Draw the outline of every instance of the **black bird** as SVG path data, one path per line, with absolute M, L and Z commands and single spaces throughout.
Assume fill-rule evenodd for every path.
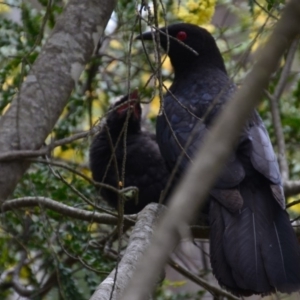
M 142 112 L 138 97 L 137 90 L 128 95 L 124 96 L 121 100 L 117 101 L 110 110 L 107 117 L 106 123 L 95 137 L 92 142 L 90 149 L 90 166 L 94 181 L 101 182 L 110 185 L 116 188 L 120 187 L 120 183 L 122 178 L 122 167 L 125 162 L 125 181 L 122 187 L 135 186 L 139 188 L 138 201 L 131 199 L 124 202 L 124 214 L 130 214 L 137 213 L 141 210 L 148 204 L 152 202 L 159 202 L 160 195 L 166 184 L 169 174 L 166 168 L 165 163 L 161 155 L 154 135 L 141 130 L 141 114 Z M 113 207 L 118 209 L 118 195 L 113 191 L 103 187 L 99 189 L 101 196 Z M 113 149 L 115 149 L 115 157 L 113 154 Z M 126 198 L 132 198 L 130 194 Z
M 248 296 L 252 294 L 269 294 L 276 291 L 289 293 L 300 290 L 300 253 L 298 243 L 285 208 L 285 201 L 278 164 L 267 132 L 258 113 L 254 110 L 242 132 L 235 150 L 217 181 L 209 196 L 210 210 L 209 214 L 211 230 L 210 237 L 210 253 L 213 272 L 220 284 L 234 294 L 241 296 Z M 174 81 L 164 97 L 162 114 L 157 118 L 157 139 L 162 154 L 169 168 L 173 169 L 179 156 L 185 148 L 186 150 L 176 172 L 181 176 L 200 146 L 204 136 L 211 126 L 215 118 L 234 92 L 236 88 L 229 78 L 222 57 L 213 37 L 204 29 L 192 24 L 180 23 L 160 29 L 160 42 L 163 49 L 167 52 L 174 70 Z M 137 38 L 144 40 L 152 40 L 151 32 L 147 32 Z

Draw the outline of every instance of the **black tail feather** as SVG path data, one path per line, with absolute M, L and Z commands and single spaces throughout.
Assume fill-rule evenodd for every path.
M 278 209 L 277 217 L 267 230 L 264 242 L 262 245 L 262 255 L 265 259 L 265 266 L 269 279 L 271 285 L 276 287 L 277 290 L 284 293 L 289 293 L 300 290 L 300 274 L 299 251 L 299 246 L 293 229 L 291 226 L 288 215 L 285 211 Z
M 230 212 L 216 200 L 212 199 L 210 211 L 211 233 L 210 239 L 211 253 L 211 261 L 214 273 L 220 284 L 236 295 L 247 296 L 253 294 L 261 294 L 265 295 L 276 291 L 289 293 L 300 290 L 300 254 L 299 247 L 296 236 L 290 223 L 288 215 L 279 205 L 273 197 L 271 190 L 265 183 L 254 187 L 252 183 L 242 184 L 240 191 L 244 201 L 243 209 L 235 213 Z

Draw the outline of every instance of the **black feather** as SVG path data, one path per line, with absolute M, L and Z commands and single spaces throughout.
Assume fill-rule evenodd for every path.
M 128 95 L 119 100 L 110 110 L 108 114 L 106 123 L 103 125 L 101 130 L 95 137 L 90 148 L 90 166 L 94 181 L 101 182 L 119 189 L 122 176 L 122 171 L 124 159 L 125 159 L 125 181 L 122 187 L 134 186 L 139 189 L 139 194 L 137 203 L 131 196 L 128 200 L 125 200 L 124 209 L 125 214 L 131 214 L 136 213 L 143 209 L 146 205 L 152 202 L 159 202 L 161 193 L 165 187 L 169 174 L 165 167 L 165 163 L 161 155 L 154 135 L 145 131 L 141 131 L 141 108 L 137 98 L 137 93 L 135 92 L 130 95 L 130 102 Z M 100 194 L 113 208 L 118 208 L 119 198 L 117 194 L 109 189 L 104 188 L 100 188 Z M 123 129 L 127 122 L 127 130 Z M 115 155 L 112 153 L 115 148 Z M 111 158 L 115 156 L 115 160 Z

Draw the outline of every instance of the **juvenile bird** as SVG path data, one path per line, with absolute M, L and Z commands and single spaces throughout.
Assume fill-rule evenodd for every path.
M 152 202 L 159 202 L 161 193 L 165 186 L 169 175 L 162 157 L 154 135 L 141 130 L 141 118 L 142 110 L 139 102 L 137 90 L 128 95 L 124 96 L 121 100 L 117 101 L 109 111 L 106 122 L 99 133 L 95 137 L 92 142 L 90 149 L 90 167 L 93 179 L 97 182 L 108 184 L 116 188 L 134 186 L 139 189 L 138 198 L 136 202 L 130 195 L 126 195 L 124 203 L 124 214 L 136 214 L 148 204 Z M 118 209 L 119 196 L 113 191 L 101 186 L 100 191 L 101 196 L 113 207 Z M 121 184 L 122 180 L 123 164 L 125 173 L 125 181 Z
M 245 126 L 235 149 L 209 195 L 210 243 L 210 253 L 213 272 L 220 285 L 239 296 L 248 296 L 252 294 L 269 294 L 276 291 L 289 293 L 300 290 L 300 252 L 298 243 L 285 208 L 285 201 L 278 164 L 268 134 L 258 113 L 254 110 Z M 157 139 L 162 155 L 171 171 L 174 167 L 183 150 L 184 154 L 176 172 L 180 177 L 195 155 L 205 136 L 223 106 L 230 98 L 236 89 L 227 74 L 223 59 L 214 39 L 208 31 L 195 25 L 184 23 L 180 23 L 159 29 L 161 46 L 167 52 L 174 70 L 174 81 L 164 97 L 162 113 L 157 120 Z M 148 31 L 137 38 L 144 40 L 152 40 L 152 34 Z

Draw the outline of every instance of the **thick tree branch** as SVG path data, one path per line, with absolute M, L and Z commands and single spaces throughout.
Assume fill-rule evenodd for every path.
M 131 234 L 128 246 L 124 255 L 118 266 L 118 272 L 116 281 L 114 281 L 116 269 L 113 270 L 110 274 L 98 287 L 90 299 L 91 300 L 97 300 L 122 299 L 124 290 L 132 276 L 138 260 L 145 251 L 149 244 L 153 231 L 154 226 L 162 212 L 162 206 L 154 203 L 148 205 L 142 212 L 138 214 L 138 218 L 135 226 Z M 143 300 L 149 299 L 149 295 L 147 295 Z
M 85 1 L 75 0 L 70 0 L 56 24 L 52 33 L 22 85 L 19 93 L 12 102 L 8 110 L 0 121 L 0 153 L 18 150 L 36 150 L 40 148 L 60 115 L 68 99 L 75 84 L 94 50 L 116 4 L 116 0 L 89 0 Z M 28 167 L 29 161 L 0 163 L 0 201 L 4 201 L 11 193 L 19 180 Z
M 47 208 L 69 217 L 85 221 L 94 222 L 102 224 L 107 224 L 114 225 L 118 224 L 118 217 L 112 215 L 90 211 L 72 207 L 58 202 L 46 197 L 24 197 L 22 198 L 9 200 L 4 203 L 1 208 L 1 212 L 6 212 L 18 208 L 31 207 L 38 206 Z M 129 225 L 133 225 L 136 217 L 134 214 L 130 216 L 124 216 L 124 222 Z
M 290 0 L 287 4 L 281 18 L 276 25 L 273 33 L 261 53 L 251 72 L 247 75 L 244 85 L 237 91 L 232 100 L 226 106 L 207 137 L 193 163 L 173 194 L 169 209 L 157 228 L 150 246 L 141 260 L 121 300 L 139 300 L 146 299 L 154 287 L 157 276 L 163 269 L 171 252 L 179 241 L 181 228 L 186 222 L 190 222 L 199 209 L 200 205 L 207 196 L 224 164 L 227 160 L 247 118 L 252 110 L 261 98 L 264 90 L 281 57 L 291 42 L 300 32 L 300 0 Z

